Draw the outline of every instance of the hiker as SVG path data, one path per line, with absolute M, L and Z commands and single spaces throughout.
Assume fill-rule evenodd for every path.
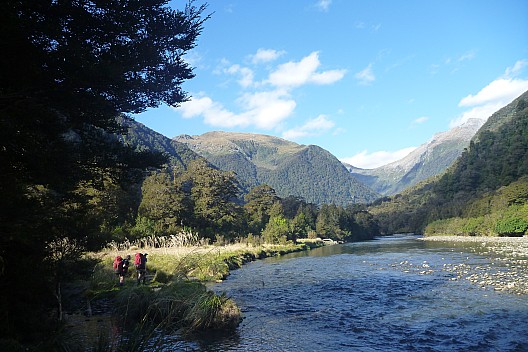
M 142 281 L 144 285 L 146 282 L 146 271 L 147 253 L 142 254 L 142 253 L 137 252 L 135 256 L 135 264 L 137 276 L 137 284 L 138 286 L 141 282 Z
M 119 255 L 117 255 L 113 263 L 113 268 L 116 275 L 118 275 L 119 279 L 119 286 L 123 286 L 124 282 L 124 262 L 123 258 Z
M 131 257 L 132 256 L 128 255 L 123 260 L 123 278 L 127 276 L 129 267 L 130 265 L 130 261 Z

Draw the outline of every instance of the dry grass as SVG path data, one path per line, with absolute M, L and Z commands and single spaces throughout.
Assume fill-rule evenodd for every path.
M 150 278 L 154 278 L 161 283 L 177 279 L 196 279 L 202 281 L 209 281 L 222 280 L 228 275 L 230 270 L 237 268 L 246 262 L 257 259 L 307 249 L 304 245 L 287 244 L 283 245 L 274 245 L 270 244 L 254 245 L 246 243 L 238 243 L 219 246 L 204 244 L 184 245 L 186 246 L 176 245 L 178 241 L 171 241 L 160 237 L 155 241 L 141 241 L 141 247 L 136 245 L 139 243 L 125 243 L 118 246 L 113 244 L 105 250 L 91 254 L 101 260 L 101 266 L 110 268 L 114 258 L 118 255 L 123 256 L 130 255 L 133 259 L 136 252 L 148 253 L 147 270 L 150 274 Z M 132 265 L 131 272 L 135 270 Z

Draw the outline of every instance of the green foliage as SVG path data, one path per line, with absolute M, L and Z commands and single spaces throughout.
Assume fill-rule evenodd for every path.
M 270 210 L 274 203 L 278 201 L 279 199 L 274 189 L 267 185 L 260 185 L 251 189 L 249 193 L 244 197 L 245 201 L 244 208 L 247 214 L 248 218 L 249 232 L 260 233 L 269 221 Z
M 483 210 L 482 203 L 488 204 L 487 211 L 479 216 L 469 216 L 449 218 L 435 221 L 431 223 L 426 227 L 425 232 L 428 235 L 443 234 L 448 234 L 472 236 L 480 235 L 489 236 L 521 236 L 527 233 L 528 227 L 528 197 L 515 194 L 514 190 L 524 189 L 528 184 L 528 178 L 524 178 L 507 186 L 501 188 L 495 192 L 488 193 L 474 201 L 475 207 Z M 512 203 L 512 197 L 516 200 Z M 475 210 L 468 213 L 473 214 Z
M 285 158 L 274 169 L 259 169 L 259 180 L 268 184 L 278 190 L 278 195 L 283 197 L 293 194 L 301 197 L 311 203 L 319 204 L 331 203 L 344 205 L 358 203 L 366 203 L 376 199 L 377 195 L 367 187 L 358 182 L 335 157 L 328 152 L 316 146 L 308 146 L 292 156 Z
M 378 227 L 372 216 L 361 206 L 349 207 L 345 208 L 337 205 L 330 205 L 323 205 L 320 210 L 317 217 L 316 229 L 317 233 L 320 237 L 334 239 L 332 240 L 352 241 L 370 239 L 379 233 Z
M 520 205 L 510 206 L 500 217 L 497 221 L 494 229 L 496 233 L 500 236 L 521 236 L 528 233 L 528 203 L 521 206 Z
M 239 191 L 237 180 L 232 172 L 226 172 L 211 168 L 204 160 L 198 160 L 190 163 L 186 172 L 182 178 L 189 180 L 190 191 L 190 195 L 194 209 L 194 215 L 196 223 L 202 228 L 233 235 L 241 228 L 243 218 L 242 213 L 242 208 L 236 202 Z
M 138 217 L 148 219 L 153 222 L 156 235 L 163 236 L 175 234 L 179 232 L 183 226 L 185 220 L 189 219 L 191 210 L 190 201 L 186 199 L 186 195 L 182 189 L 175 184 L 170 175 L 165 172 L 155 172 L 145 179 L 142 186 L 142 199 L 138 211 Z
M 266 243 L 277 244 L 282 244 L 286 242 L 290 233 L 289 223 L 287 219 L 280 215 L 271 217 L 262 234 L 263 237 Z

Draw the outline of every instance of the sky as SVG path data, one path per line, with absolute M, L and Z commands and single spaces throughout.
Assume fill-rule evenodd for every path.
M 194 68 L 195 77 L 182 85 L 191 98 L 177 107 L 162 106 L 134 116 L 137 121 L 170 138 L 183 134 L 198 135 L 211 131 L 247 132 L 277 136 L 304 145 L 314 144 L 326 149 L 340 160 L 362 168 L 374 168 L 402 158 L 421 144 L 427 143 L 435 134 L 459 125 L 469 118 L 485 119 L 528 89 L 528 1 L 524 0 L 292 0 L 288 1 L 210 0 L 206 12 L 212 16 L 207 20 L 194 48 L 184 57 Z M 173 7 L 182 8 L 183 1 L 172 1 Z

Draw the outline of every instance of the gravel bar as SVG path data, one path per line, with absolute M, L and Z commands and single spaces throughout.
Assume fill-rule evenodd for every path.
M 475 243 L 477 246 L 471 246 L 473 252 L 491 259 L 490 265 L 484 265 L 472 266 L 465 263 L 453 264 L 445 264 L 443 270 L 453 274 L 453 280 L 467 280 L 474 284 L 481 286 L 484 289 L 491 289 L 508 293 L 522 295 L 528 294 L 528 236 L 522 237 L 480 237 L 476 236 L 472 237 L 466 236 L 432 236 L 419 238 L 419 240 L 441 242 L 450 242 L 456 247 L 456 243 Z M 467 250 L 467 247 L 461 247 L 461 249 Z

